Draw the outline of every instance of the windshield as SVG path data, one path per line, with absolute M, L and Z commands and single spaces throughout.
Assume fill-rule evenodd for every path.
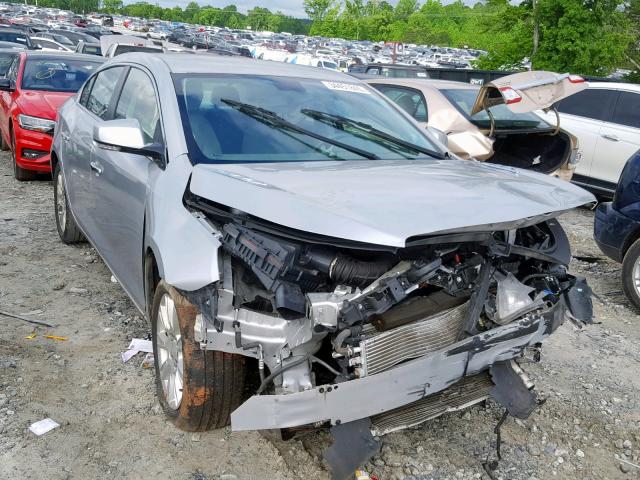
M 22 78 L 22 89 L 63 92 L 77 92 L 82 85 L 95 69 L 100 66 L 100 62 L 92 62 L 85 60 L 49 58 L 51 59 L 38 58 L 40 59 L 27 59 Z
M 28 46 L 31 46 L 31 41 L 30 43 L 29 37 L 24 34 L 15 32 L 4 32 L 0 31 L 0 41 L 4 41 L 8 42 L 17 43 Z
M 239 75 L 184 74 L 173 75 L 191 160 L 195 163 L 254 162 L 284 162 L 305 161 L 426 158 L 442 155 L 423 132 L 409 121 L 387 102 L 367 87 L 357 83 L 328 82 L 312 79 Z
M 552 127 L 534 113 L 514 113 L 505 104 L 500 104 L 489 109 L 495 120 L 495 127 L 498 129 L 547 129 Z M 470 114 L 479 92 L 479 89 L 468 89 L 443 89 L 441 91 L 450 102 L 468 119 L 475 125 L 481 128 L 491 128 L 491 120 L 487 112 L 483 110 L 472 116 Z

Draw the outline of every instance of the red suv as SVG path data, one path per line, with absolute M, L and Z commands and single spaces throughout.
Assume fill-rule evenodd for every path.
M 99 66 L 104 60 L 99 57 L 89 55 L 36 52 L 29 51 L 20 53 L 13 61 L 8 70 L 5 78 L 0 78 L 0 134 L 1 146 L 3 150 L 11 149 L 15 179 L 28 180 L 33 179 L 38 172 L 50 173 L 50 151 L 52 138 L 56 123 L 57 110 L 67 99 L 75 94 L 85 81 Z

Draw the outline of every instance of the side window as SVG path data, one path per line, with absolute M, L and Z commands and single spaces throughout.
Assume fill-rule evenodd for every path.
M 391 100 L 395 103 L 416 120 L 420 122 L 428 122 L 428 108 L 422 93 L 416 90 L 405 88 L 386 85 L 374 85 L 374 87 L 380 91 Z
M 559 112 L 588 118 L 596 120 L 608 121 L 609 119 L 612 107 L 618 93 L 616 90 L 598 89 L 588 89 L 568 97 L 560 101 L 558 107 Z
M 12 63 L 7 73 L 7 77 L 10 81 L 11 85 L 15 88 L 17 80 L 18 66 L 20 62 L 20 60 L 19 56 L 18 56 L 14 58 Z
M 621 91 L 614 112 L 612 122 L 615 123 L 631 127 L 640 128 L 640 93 L 636 93 Z
M 148 75 L 136 68 L 132 68 L 129 73 L 123 87 L 116 107 L 115 118 L 118 119 L 132 118 L 138 120 L 146 143 L 161 142 L 160 115 L 154 87 Z
M 123 71 L 123 67 L 116 67 L 101 71 L 96 76 L 86 102 L 86 108 L 93 113 L 104 120 L 107 120 L 111 104 L 114 97 L 114 90 Z
M 43 48 L 59 49 L 58 48 L 58 46 L 54 43 L 44 39 L 41 39 L 36 41 L 36 44 Z
M 95 75 L 89 79 L 86 83 L 79 98 L 79 103 L 85 107 L 86 108 L 90 92 L 95 81 L 96 77 Z

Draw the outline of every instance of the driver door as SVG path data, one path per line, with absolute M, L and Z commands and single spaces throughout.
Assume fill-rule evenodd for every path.
M 143 247 L 144 225 L 149 174 L 154 170 L 164 168 L 164 164 L 139 154 L 126 153 L 118 150 L 96 146 L 92 153 L 92 167 L 94 171 L 95 194 L 100 200 L 96 206 L 95 212 L 96 226 L 101 243 L 103 256 L 114 274 L 135 302 L 142 307 L 145 303 L 143 277 Z M 149 74 L 139 68 L 131 67 L 117 96 L 113 119 L 134 119 L 138 121 L 146 144 L 158 143 L 164 145 L 160 116 L 159 103 L 154 83 Z

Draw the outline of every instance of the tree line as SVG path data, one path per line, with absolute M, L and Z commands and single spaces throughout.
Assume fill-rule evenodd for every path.
M 401 42 L 454 47 L 469 47 L 488 51 L 488 55 L 481 57 L 477 63 L 477 68 L 494 69 L 508 69 L 520 66 L 525 58 L 531 61 L 533 68 L 590 75 L 608 75 L 618 68 L 627 68 L 633 71 L 631 79 L 640 80 L 640 0 L 525 0 L 516 5 L 506 0 L 488 0 L 469 6 L 459 0 L 445 5 L 439 0 L 399 0 L 395 7 L 385 0 L 304 0 L 305 10 L 313 22 L 310 34 L 331 37 Z

